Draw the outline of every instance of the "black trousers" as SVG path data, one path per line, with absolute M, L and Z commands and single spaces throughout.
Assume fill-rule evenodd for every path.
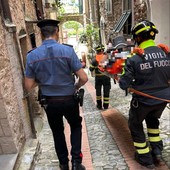
M 95 81 L 96 97 L 96 101 L 99 107 L 100 105 L 102 108 L 102 86 L 103 88 L 103 106 L 104 108 L 108 108 L 109 104 L 109 97 L 111 86 L 110 78 L 106 76 L 97 76 L 95 77 Z
M 68 122 L 70 126 L 71 132 L 70 138 L 71 144 L 71 149 L 72 161 L 77 161 L 75 162 L 81 163 L 82 161 L 81 145 L 82 133 L 82 128 L 81 121 L 82 123 L 82 118 L 79 114 L 79 107 L 78 103 L 75 99 L 71 98 L 73 99 L 57 100 L 47 100 L 47 108 L 45 109 L 50 127 L 52 131 L 54 140 L 55 148 L 60 164 L 64 164 L 68 163 L 69 159 L 68 158 L 68 151 L 65 139 L 64 129 L 63 116 L 65 117 Z
M 166 106 L 166 103 L 159 104 L 157 105 L 149 106 L 138 102 L 138 107 L 134 106 L 136 105 L 135 101 L 136 103 L 135 99 L 132 99 L 131 104 L 131 105 L 129 113 L 129 127 L 134 141 L 137 142 L 145 142 L 145 135 L 143 130 L 143 126 L 142 122 L 145 120 L 148 129 L 149 128 L 154 129 L 158 129 L 159 127 L 159 118 L 160 118 L 162 113 Z
M 166 106 L 166 102 L 159 104 L 151 106 L 149 106 L 139 102 L 134 98 L 133 98 L 131 102 L 131 104 L 129 114 L 129 119 L 128 124 L 129 122 L 129 127 L 136 151 L 138 154 L 138 160 L 140 163 L 147 164 L 152 164 L 153 162 L 152 154 L 153 154 L 155 149 L 159 149 L 159 155 L 163 149 L 163 143 L 160 137 L 159 132 L 159 118 L 161 117 L 162 113 Z M 147 128 L 148 139 L 147 143 L 146 138 L 143 127 L 143 121 L 145 120 Z M 150 151 L 149 147 L 150 145 L 151 149 Z
M 143 127 L 143 121 L 145 120 L 147 128 L 148 138 L 150 145 L 150 146 L 152 149 L 159 148 L 160 151 L 163 150 L 163 144 L 161 139 L 159 135 L 159 118 L 161 117 L 162 113 L 166 106 L 166 102 L 164 103 L 159 104 L 151 106 L 143 104 L 139 102 L 135 99 L 132 99 L 129 114 L 129 119 L 128 124 L 129 122 L 129 127 L 134 144 L 137 150 L 143 150 L 146 152 L 140 153 L 139 151 L 139 154 L 141 161 L 151 163 L 152 161 L 151 154 L 149 150 L 146 149 L 150 147 L 147 144 L 146 139 L 146 138 Z M 146 145 L 142 145 L 144 146 L 140 145 L 143 144 L 146 143 Z

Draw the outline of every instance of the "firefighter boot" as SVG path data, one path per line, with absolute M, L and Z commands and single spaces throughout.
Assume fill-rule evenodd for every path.
M 104 103 L 103 106 L 104 109 L 108 109 L 109 105 L 110 104 Z
M 103 107 L 104 109 L 108 109 L 109 105 L 109 96 L 107 95 L 108 96 L 103 96 Z
M 147 167 L 149 169 L 153 169 L 154 170 L 155 169 L 155 165 L 153 164 L 153 160 L 151 155 L 150 152 L 146 154 L 138 154 L 136 151 L 135 154 L 135 160 L 140 164 L 143 166 Z
M 96 107 L 100 110 L 102 110 L 102 101 L 100 100 L 95 101 L 97 102 L 97 106 Z
M 152 148 L 152 152 L 153 160 L 156 165 L 163 165 L 166 163 L 163 161 L 161 149 L 158 147 L 154 147 L 156 148 Z

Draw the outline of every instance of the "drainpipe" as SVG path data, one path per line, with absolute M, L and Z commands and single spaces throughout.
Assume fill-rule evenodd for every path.
M 101 19 L 100 10 L 99 0 L 97 0 L 97 4 L 98 16 L 98 20 L 99 34 L 99 43 L 102 44 L 101 32 L 100 28 L 101 30 L 100 25 L 100 17 Z
M 146 0 L 147 8 L 148 9 L 147 12 L 148 18 L 151 22 L 153 18 L 152 15 L 152 8 L 151 10 L 152 4 L 152 0 Z
M 92 6 L 91 1 L 92 0 L 88 0 L 89 9 L 90 19 L 89 18 L 90 24 L 93 24 L 92 19 L 92 9 L 91 4 Z M 90 41 L 91 49 L 92 59 L 93 57 L 93 47 L 92 38 L 90 36 Z M 87 18 L 87 17 L 86 16 L 86 18 Z

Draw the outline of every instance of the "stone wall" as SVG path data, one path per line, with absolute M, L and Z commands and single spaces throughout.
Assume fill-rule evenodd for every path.
M 1 49 L 0 58 L 1 62 L 0 63 L 0 110 L 0 154 L 9 153 L 14 153 L 17 151 L 17 147 L 14 142 L 13 135 L 20 140 L 22 137 L 23 139 L 23 133 L 22 129 L 23 129 L 20 119 L 20 117 L 18 109 L 18 105 L 16 101 L 16 93 L 14 89 L 13 88 L 13 80 L 11 72 L 10 64 L 10 60 L 8 56 L 6 45 L 4 41 L 5 37 L 5 34 L 3 26 L 2 20 L 0 20 L 0 48 Z
M 120 18 L 123 12 L 122 6 L 123 8 L 122 0 L 114 0 L 113 2 L 112 0 L 113 6 L 113 14 L 108 16 L 107 19 L 107 29 L 114 28 L 115 25 Z M 147 1 L 145 0 L 134 0 L 134 13 L 131 15 L 134 15 L 134 23 L 138 22 L 138 21 L 143 19 L 147 19 L 148 15 L 147 17 Z
M 24 75 L 24 66 L 22 62 L 24 57 L 27 57 L 22 55 L 22 50 L 20 45 L 19 36 L 20 31 L 24 30 L 26 34 L 26 41 L 25 46 L 26 52 L 32 49 L 29 36 L 26 28 L 25 17 L 27 17 L 33 20 L 37 20 L 36 18 L 34 5 L 31 0 L 19 1 L 18 0 L 17 4 L 15 0 L 9 0 L 9 5 L 12 18 L 12 22 L 16 25 L 16 31 L 9 31 L 9 24 L 8 26 L 4 24 L 4 19 L 0 18 L 0 50 L 1 48 L 0 58 L 1 62 L 0 63 L 0 154 L 14 153 L 18 152 L 24 143 L 24 141 L 32 136 L 32 131 L 31 127 L 30 118 L 27 99 L 24 98 L 24 89 L 23 85 Z M 41 42 L 41 38 L 39 33 L 39 29 L 34 24 L 33 26 L 36 37 L 37 47 Z M 31 101 L 33 105 L 39 107 L 36 101 L 35 96 L 38 94 L 32 95 L 33 100 Z
M 113 15 L 114 21 L 113 19 L 114 26 L 120 18 L 123 12 L 122 11 L 122 0 L 114 0 L 113 3 L 114 10 L 113 11 Z
M 145 0 L 140 1 L 142 0 L 134 0 L 134 7 L 135 5 L 134 12 L 134 24 L 135 24 L 140 21 L 146 19 L 148 19 L 147 12 L 147 4 Z

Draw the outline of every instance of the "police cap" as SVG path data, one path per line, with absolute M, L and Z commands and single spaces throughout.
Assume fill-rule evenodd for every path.
M 41 28 L 45 26 L 53 26 L 58 27 L 58 25 L 60 22 L 61 21 L 50 19 L 46 19 L 39 21 L 37 24 L 37 25 L 40 29 Z

